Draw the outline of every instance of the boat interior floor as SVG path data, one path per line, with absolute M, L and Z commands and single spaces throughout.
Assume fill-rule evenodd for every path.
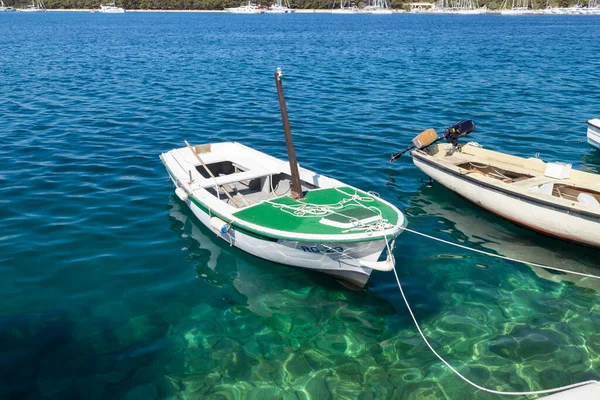
M 474 160 L 465 162 L 465 158 L 461 158 L 452 163 L 463 170 L 461 171 L 466 174 L 478 174 L 510 184 L 515 187 L 527 190 L 529 192 L 539 193 L 570 201 L 578 202 L 593 206 L 600 207 L 600 191 L 580 185 L 576 182 L 568 180 L 559 180 L 546 176 L 542 173 L 538 173 L 514 166 L 501 163 L 491 163 L 485 160 Z
M 467 173 L 478 173 L 508 183 L 514 183 L 532 178 L 535 176 L 489 164 L 482 164 L 471 161 L 466 163 L 458 164 L 457 166 L 467 171 Z
M 234 182 L 225 184 L 218 190 L 218 195 L 215 187 L 205 188 L 209 193 L 226 203 L 235 207 L 244 208 L 267 200 L 271 200 L 283 196 L 288 196 L 291 192 L 291 176 L 284 174 L 280 174 L 271 176 Z M 302 190 L 306 191 L 317 187 L 302 181 Z M 235 202 L 235 205 L 230 198 L 225 195 L 224 191 L 228 192 Z M 269 184 L 272 178 L 273 184 Z

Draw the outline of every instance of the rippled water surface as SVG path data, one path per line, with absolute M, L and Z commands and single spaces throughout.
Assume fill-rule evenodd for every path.
M 297 152 L 301 165 L 381 195 L 407 212 L 412 229 L 502 254 L 598 274 L 599 252 L 539 236 L 477 209 L 438 185 L 429 185 L 407 157 L 390 166 L 388 154 L 406 146 L 414 135 L 429 126 L 439 130 L 461 118 L 473 118 L 479 127 L 471 137 L 491 149 L 573 163 L 577 168 L 600 173 L 600 155 L 585 144 L 585 119 L 600 117 L 600 17 L 392 16 L 153 14 L 115 15 L 49 13 L 37 15 L 0 14 L 0 368 L 0 398 L 140 398 L 429 399 L 502 398 L 477 391 L 458 379 L 426 349 L 410 320 L 392 274 L 375 271 L 365 291 L 349 291 L 327 276 L 262 261 L 217 241 L 177 199 L 157 154 L 183 145 L 184 139 L 195 143 L 236 140 L 278 157 L 286 157 L 273 76 L 276 67 L 282 67 Z M 600 377 L 600 281 L 555 274 L 429 242 L 406 233 L 396 243 L 398 272 L 414 310 L 432 344 L 463 373 L 486 387 L 513 391 L 542 389 Z

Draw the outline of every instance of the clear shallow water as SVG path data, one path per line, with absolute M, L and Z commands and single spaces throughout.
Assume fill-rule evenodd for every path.
M 500 398 L 475 391 L 457 379 L 428 352 L 412 325 L 391 274 L 374 273 L 366 291 L 350 292 L 328 277 L 258 260 L 215 240 L 176 199 L 157 154 L 188 142 L 237 140 L 278 157 L 286 156 L 273 78 L 275 67 L 284 67 L 286 95 L 300 164 L 366 189 L 376 191 L 406 211 L 413 229 L 513 256 L 598 273 L 598 252 L 536 235 L 483 212 L 437 185 L 429 186 L 407 158 L 389 166 L 388 154 L 406 146 L 415 134 L 430 126 L 439 130 L 460 118 L 473 118 L 479 127 L 471 137 L 488 147 L 520 155 L 570 162 L 585 170 L 600 172 L 600 155 L 585 144 L 585 120 L 600 113 L 599 19 L 593 17 L 395 16 L 239 16 L 204 14 L 129 14 L 124 16 L 48 13 L 44 15 L 0 15 L 0 294 L 0 396 L 19 398 L 353 398 Z M 541 389 L 600 377 L 600 284 L 482 257 L 406 235 L 397 240 L 396 256 L 401 280 L 426 334 L 454 366 L 484 386 L 509 390 Z

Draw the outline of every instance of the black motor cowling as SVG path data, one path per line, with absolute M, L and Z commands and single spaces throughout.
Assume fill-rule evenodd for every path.
M 450 127 L 446 128 L 444 137 L 447 141 L 455 146 L 459 145 L 458 144 L 458 139 L 471 133 L 475 129 L 475 125 L 473 120 L 461 120 Z

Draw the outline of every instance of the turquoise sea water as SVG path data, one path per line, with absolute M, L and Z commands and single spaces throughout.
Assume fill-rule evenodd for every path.
M 498 399 L 464 384 L 428 352 L 412 324 L 392 274 L 375 272 L 364 291 L 350 291 L 326 276 L 262 261 L 217 241 L 176 198 L 158 154 L 189 142 L 239 141 L 280 158 L 286 156 L 273 77 L 276 66 L 284 69 L 286 95 L 300 164 L 367 190 L 376 191 L 405 211 L 413 229 L 489 251 L 600 275 L 599 252 L 540 236 L 479 210 L 440 186 L 430 185 L 406 157 L 390 166 L 388 157 L 426 127 L 442 128 L 462 118 L 473 118 L 479 127 L 471 138 L 491 149 L 573 163 L 577 168 L 600 173 L 600 154 L 585 143 L 585 119 L 600 117 L 600 17 L 533 17 L 394 15 L 390 16 L 157 14 L 115 15 L 48 13 L 41 15 L 0 14 L 0 398 L 341 399 Z M 398 238 L 395 252 L 399 275 L 423 329 L 435 347 L 461 372 L 485 387 L 515 391 L 543 389 L 600 377 L 600 281 L 555 274 L 474 254 L 406 234 Z

